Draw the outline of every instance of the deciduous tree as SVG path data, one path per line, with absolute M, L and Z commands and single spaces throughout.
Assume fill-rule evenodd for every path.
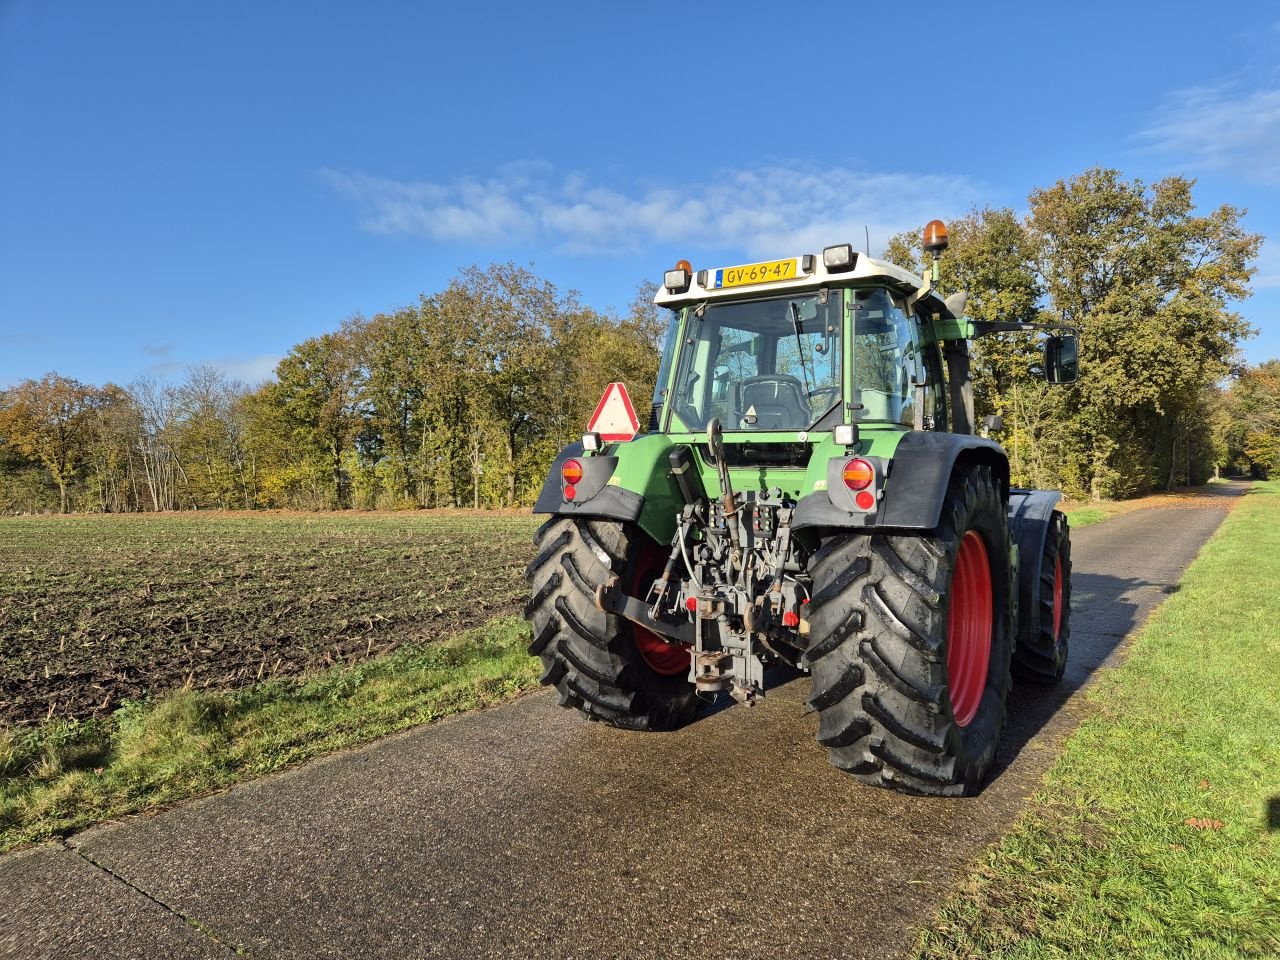
M 61 512 L 66 513 L 69 507 L 68 489 L 84 467 L 93 433 L 95 406 L 101 401 L 102 393 L 95 388 L 51 372 L 39 380 L 28 380 L 6 391 L 0 411 L 0 435 L 9 446 L 24 456 L 39 461 L 49 472 L 59 491 Z

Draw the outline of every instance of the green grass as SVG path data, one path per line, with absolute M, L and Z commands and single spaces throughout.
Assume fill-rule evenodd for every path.
M 1113 516 L 1113 512 L 1099 506 L 1083 506 L 1073 510 L 1068 513 L 1070 526 L 1076 528 L 1087 526 L 1103 521 Z
M 1280 482 L 1256 485 L 1190 567 L 1179 589 L 1139 632 L 1123 665 L 1101 677 L 1088 696 L 1090 714 L 1069 741 L 1032 804 L 1007 836 L 954 892 L 916 946 L 918 958 L 1280 957 L 1280 793 Z
M 0 850 L 70 832 L 102 820 L 199 795 L 263 773 L 467 709 L 502 701 L 537 684 L 538 663 L 527 655 L 528 625 L 509 616 L 441 643 L 404 647 L 376 660 L 330 669 L 307 680 L 276 680 L 233 692 L 177 691 L 153 703 L 130 702 L 106 717 L 75 721 L 54 721 L 31 729 L 0 731 Z

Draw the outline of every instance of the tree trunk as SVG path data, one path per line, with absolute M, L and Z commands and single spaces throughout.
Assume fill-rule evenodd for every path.
M 469 455 L 473 485 L 473 509 L 479 509 L 479 484 L 482 471 L 483 455 L 483 449 L 480 440 L 472 440 Z
M 1186 432 L 1185 444 L 1186 452 L 1186 481 L 1188 486 L 1192 485 L 1194 481 L 1193 474 L 1193 439 L 1188 425 Z
M 335 504 L 340 509 L 345 507 L 343 495 L 342 473 L 341 460 L 341 453 L 337 444 L 333 444 L 333 466 L 332 471 L 334 486 Z
M 509 432 L 508 439 L 508 468 L 506 504 L 508 508 L 515 506 L 516 486 L 516 455 L 515 444 L 516 440 L 514 432 Z

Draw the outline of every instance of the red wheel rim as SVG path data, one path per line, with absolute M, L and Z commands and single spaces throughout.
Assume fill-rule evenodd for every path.
M 633 622 L 628 622 L 639 653 L 649 668 L 660 675 L 669 676 L 688 672 L 690 661 L 689 648 L 684 645 L 669 643 L 652 631 Z M 652 584 L 662 573 L 667 557 L 658 546 L 647 539 L 635 565 L 630 588 L 631 595 L 641 600 L 645 599 Z
M 1058 553 L 1055 557 L 1055 574 L 1053 596 L 1053 637 L 1056 645 L 1060 635 L 1062 612 L 1062 585 L 1063 584 L 1061 557 Z
M 953 715 L 958 726 L 967 726 L 978 712 L 986 685 L 992 637 L 992 583 L 987 551 L 980 534 L 970 529 L 962 538 L 951 587 L 951 598 L 948 625 L 948 651 L 947 658 L 948 686 Z

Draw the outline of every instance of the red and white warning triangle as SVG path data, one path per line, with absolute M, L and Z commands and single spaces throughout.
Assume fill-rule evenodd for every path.
M 620 382 L 613 382 L 608 385 L 587 427 L 587 432 L 599 434 L 602 440 L 610 442 L 631 440 L 639 431 L 639 422 L 624 384 Z

